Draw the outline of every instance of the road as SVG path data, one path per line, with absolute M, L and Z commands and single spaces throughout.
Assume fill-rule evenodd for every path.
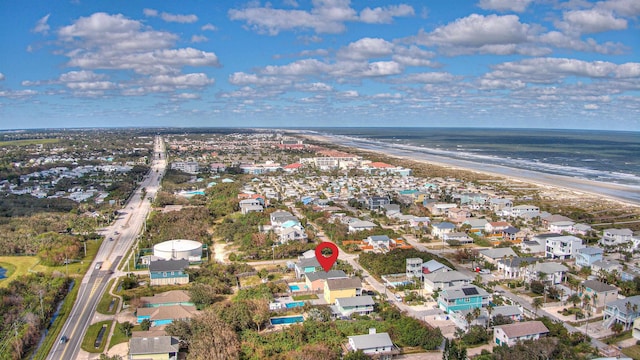
M 154 139 L 154 152 L 150 171 L 141 182 L 138 187 L 122 209 L 117 219 L 106 230 L 105 238 L 91 266 L 81 281 L 77 298 L 70 314 L 52 348 L 47 359 L 54 360 L 64 359 L 69 360 L 76 359 L 81 349 L 80 347 L 85 333 L 93 318 L 97 305 L 103 294 L 109 280 L 121 274 L 117 269 L 118 264 L 134 244 L 151 207 L 151 201 L 155 196 L 158 190 L 160 181 L 166 168 L 166 159 L 162 140 L 159 136 Z M 69 339 L 65 344 L 60 341 L 62 335 Z M 142 191 L 144 187 L 146 194 Z

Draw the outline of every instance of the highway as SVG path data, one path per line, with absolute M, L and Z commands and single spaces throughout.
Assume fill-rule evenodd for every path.
M 136 241 L 151 207 L 151 201 L 155 196 L 159 188 L 160 181 L 166 169 L 166 163 L 164 143 L 158 135 L 154 140 L 154 149 L 150 172 L 144 178 L 122 209 L 113 224 L 106 228 L 105 238 L 91 266 L 81 281 L 78 296 L 71 311 L 47 358 L 51 360 L 70 360 L 77 359 L 80 351 L 83 338 L 94 316 L 97 305 L 105 291 L 109 280 L 123 274 L 117 270 L 118 265 Z M 68 342 L 61 342 L 62 335 L 67 338 Z M 146 195 L 142 189 L 146 189 Z

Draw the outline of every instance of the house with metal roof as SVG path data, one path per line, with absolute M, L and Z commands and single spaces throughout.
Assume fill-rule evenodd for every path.
M 151 261 L 149 265 L 150 285 L 154 286 L 157 285 L 164 285 L 185 284 L 189 283 L 189 276 L 185 271 L 189 266 L 189 261 L 184 259 L 178 260 L 165 260 Z
M 549 329 L 540 321 L 529 321 L 527 322 L 522 322 L 498 326 L 494 327 L 493 343 L 499 346 L 505 345 L 508 346 L 512 346 L 521 341 L 530 340 L 536 340 L 549 334 Z
M 488 306 L 490 294 L 483 289 L 473 285 L 464 285 L 444 289 L 440 292 L 437 301 L 439 308 L 448 313 L 458 311 L 484 307 Z
M 640 295 L 638 295 L 625 298 L 626 299 L 619 299 L 605 304 L 603 322 L 603 327 L 607 328 L 611 327 L 614 323 L 618 323 L 622 324 L 625 330 L 630 329 L 637 318 L 640 317 Z
M 443 271 L 427 274 L 423 276 L 424 287 L 427 292 L 431 292 L 456 286 L 468 285 L 472 282 L 472 278 L 456 270 L 452 271 Z
M 348 278 L 345 272 L 341 270 L 331 270 L 327 272 L 321 271 L 304 273 L 306 287 L 310 290 L 324 290 L 324 284 L 327 279 L 344 278 Z
M 179 350 L 179 339 L 171 336 L 159 336 L 155 337 L 134 337 L 129 340 L 129 359 L 133 360 L 142 359 L 147 359 L 170 360 L 177 359 Z
M 360 296 L 341 298 L 336 298 L 335 305 L 332 305 L 331 308 L 333 312 L 336 316 L 347 317 L 351 316 L 352 314 L 367 315 L 374 311 L 374 301 L 372 297 L 367 295 Z
M 348 350 L 356 352 L 354 351 L 362 350 L 364 354 L 371 356 L 376 356 L 377 359 L 385 360 L 390 359 L 394 355 L 399 353 L 399 351 L 391 340 L 388 333 L 376 333 L 375 329 L 371 329 L 370 334 L 364 335 L 348 336 Z
M 591 300 L 589 304 L 596 314 L 598 314 L 602 312 L 606 304 L 617 300 L 618 296 L 618 288 L 600 281 L 594 280 L 587 280 L 582 282 L 583 294 L 581 295 L 588 294 Z

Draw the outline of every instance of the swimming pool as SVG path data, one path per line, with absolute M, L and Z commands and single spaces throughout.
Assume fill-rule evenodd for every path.
M 289 285 L 290 290 L 293 291 L 300 291 L 300 287 L 297 285 Z
M 285 304 L 286 308 L 291 308 L 300 307 L 304 306 L 304 301 L 296 301 L 298 302 L 293 302 L 287 303 Z
M 275 317 L 270 319 L 271 324 L 274 325 L 285 325 L 303 322 L 304 320 L 303 316 L 290 316 L 288 317 Z

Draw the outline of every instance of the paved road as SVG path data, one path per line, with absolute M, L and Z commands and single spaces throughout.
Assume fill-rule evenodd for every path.
M 133 245 L 150 210 L 150 198 L 155 197 L 162 177 L 166 168 L 166 161 L 164 153 L 164 145 L 160 137 L 155 137 L 154 153 L 150 171 L 127 202 L 114 223 L 106 229 L 105 238 L 90 268 L 82 280 L 76 301 L 70 314 L 49 354 L 48 359 L 53 360 L 63 359 L 68 360 L 76 359 L 81 350 L 80 346 L 87 329 L 92 321 L 98 303 L 101 298 L 110 279 L 120 274 L 116 269 L 120 261 Z M 69 339 L 67 343 L 60 342 L 62 335 Z M 146 195 L 141 189 L 146 188 Z

